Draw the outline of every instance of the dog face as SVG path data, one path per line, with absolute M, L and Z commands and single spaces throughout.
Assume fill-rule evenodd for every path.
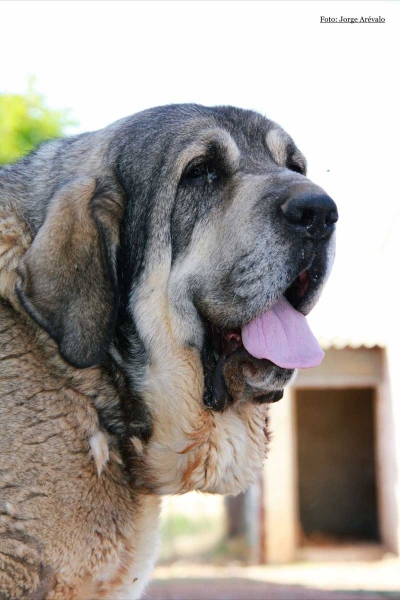
M 143 484 L 161 492 L 174 493 L 191 489 L 236 493 L 250 484 L 265 454 L 264 427 L 267 403 L 279 399 L 295 370 L 290 361 L 276 364 L 268 356 L 258 357 L 246 350 L 242 337 L 247 325 L 256 323 L 284 298 L 298 311 L 306 315 L 316 303 L 332 266 L 334 251 L 334 224 L 337 219 L 336 206 L 323 190 L 305 178 L 306 161 L 291 139 L 280 127 L 256 113 L 227 107 L 208 108 L 191 105 L 179 105 L 146 111 L 77 141 L 74 150 L 65 149 L 64 178 L 74 171 L 74 182 L 61 187 L 61 191 L 49 197 L 46 215 L 31 246 L 20 265 L 19 298 L 27 310 L 58 343 L 63 357 L 78 368 L 99 364 L 108 352 L 129 381 L 131 396 L 124 414 L 134 452 L 142 462 Z

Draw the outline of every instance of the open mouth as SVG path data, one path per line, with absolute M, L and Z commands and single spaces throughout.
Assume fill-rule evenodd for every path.
M 309 287 L 310 283 L 310 278 L 308 269 L 301 273 L 286 291 L 284 295 L 291 305 L 296 309 L 305 296 Z
M 308 270 L 301 273 L 272 307 L 243 327 L 231 328 L 220 328 L 205 320 L 206 338 L 202 355 L 205 374 L 205 383 L 204 404 L 214 410 L 222 410 L 236 402 L 251 400 L 260 403 L 275 402 L 283 397 L 283 386 L 288 383 L 295 369 L 315 366 L 320 363 L 324 355 L 307 324 L 305 317 L 295 309 L 302 303 L 313 287 Z

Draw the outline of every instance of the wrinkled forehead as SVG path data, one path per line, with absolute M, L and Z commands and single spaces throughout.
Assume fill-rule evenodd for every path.
M 198 157 L 205 157 L 212 156 L 228 162 L 233 170 L 263 166 L 267 163 L 271 163 L 280 167 L 286 167 L 304 174 L 306 170 L 306 160 L 295 144 L 291 137 L 277 124 L 256 113 L 238 110 L 225 112 L 221 109 L 211 116 L 194 118 L 187 122 L 176 137 L 175 141 L 178 158 L 176 165 L 178 171 L 182 171 L 188 163 Z

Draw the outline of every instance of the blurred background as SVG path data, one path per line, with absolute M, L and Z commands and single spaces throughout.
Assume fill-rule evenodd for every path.
M 9 2 L 0 2 L 0 164 L 14 161 L 46 139 L 93 130 L 148 107 L 170 103 L 230 104 L 257 110 L 286 128 L 308 159 L 310 178 L 325 188 L 338 204 L 337 256 L 333 272 L 321 300 L 308 319 L 327 355 L 320 367 L 302 371 L 281 401 L 270 408 L 271 449 L 260 480 L 243 495 L 230 499 L 196 493 L 164 499 L 160 560 L 146 598 L 158 599 L 321 598 L 400 598 L 400 325 L 397 288 L 400 256 L 399 137 L 400 131 L 398 78 L 400 10 L 399 2 L 290 2 L 213 1 L 171 2 Z M 384 24 L 320 24 L 320 16 L 343 17 L 384 17 Z

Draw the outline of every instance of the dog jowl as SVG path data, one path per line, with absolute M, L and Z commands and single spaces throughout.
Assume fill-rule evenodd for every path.
M 43 489 L 30 504 L 31 520 L 24 521 L 24 536 L 48 554 L 45 563 L 60 582 L 59 598 L 69 598 L 65 581 L 78 599 L 83 572 L 91 572 L 92 584 L 102 569 L 111 572 L 105 556 L 116 555 L 115 564 L 121 564 L 117 548 L 144 549 L 140 535 L 154 530 L 158 508 L 151 503 L 156 495 L 194 490 L 238 494 L 255 480 L 266 454 L 266 420 L 269 403 L 278 401 L 296 369 L 317 366 L 324 356 L 304 318 L 317 302 L 332 267 L 337 209 L 332 199 L 306 176 L 306 160 L 291 139 L 279 126 L 256 113 L 235 108 L 175 105 L 151 109 L 117 122 L 100 131 L 47 143 L 23 160 L 0 170 L 0 345 L 2 364 L 0 398 L 6 415 L 4 444 L 15 465 L 11 483 L 0 489 L 0 500 L 12 505 L 14 492 L 23 480 L 28 498 L 32 487 Z M 152 563 L 124 550 L 129 565 L 101 597 L 96 590 L 90 597 L 116 598 L 117 589 L 135 599 L 144 587 L 143 576 L 130 595 L 134 566 L 148 572 Z M 76 539 L 75 527 L 87 532 L 90 545 L 80 534 L 81 554 L 59 549 L 57 530 L 67 539 Z M 38 424 L 46 428 L 39 445 L 28 442 Z M 58 506 L 74 506 L 76 511 L 61 523 Z M 119 546 L 111 526 L 117 519 L 123 541 Z M 103 526 L 98 547 L 88 533 Z M 96 554 L 87 564 L 74 559 Z M 54 481 L 53 496 L 47 492 L 49 480 Z M 77 526 L 78 511 L 88 516 Z M 57 485 L 62 468 L 64 486 Z M 35 471 L 24 468 L 35 460 Z M 133 520 L 132 533 L 125 528 Z

